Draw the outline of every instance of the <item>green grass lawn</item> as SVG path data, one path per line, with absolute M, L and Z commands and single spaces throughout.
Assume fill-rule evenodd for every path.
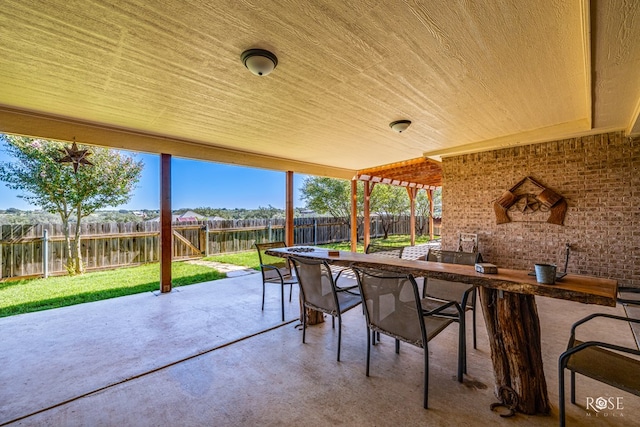
M 159 290 L 160 269 L 158 264 L 149 264 L 141 266 L 89 273 L 76 276 L 61 276 L 44 279 L 35 279 L 0 282 L 0 317 L 66 306 L 144 292 Z M 175 287 L 215 280 L 226 277 L 227 275 L 209 267 L 175 261 L 172 265 L 172 285 Z
M 206 260 L 232 264 L 260 270 L 258 255 L 256 250 L 227 254 L 214 255 L 204 258 Z M 377 244 L 393 246 L 410 246 L 410 235 L 393 235 L 386 239 L 372 239 L 371 242 Z M 318 247 L 346 251 L 351 251 L 351 242 L 340 242 L 330 244 L 318 245 Z M 416 244 L 420 244 L 429 242 L 429 236 L 416 236 Z M 364 247 L 362 243 L 358 241 L 357 252 L 364 252 Z
M 158 290 L 160 273 L 158 263 L 140 266 L 89 273 L 83 275 L 51 277 L 46 279 L 35 279 L 0 282 L 0 317 L 37 311 L 145 292 Z M 182 286 L 225 278 L 225 274 L 209 267 L 181 262 L 173 262 L 172 267 L 172 283 L 174 287 Z M 211 256 L 203 259 L 248 267 L 260 270 L 257 252 L 253 250 L 244 252 Z M 407 247 L 410 243 L 410 237 L 406 235 L 395 235 L 385 239 L 371 239 L 374 243 L 393 246 L 402 245 Z M 350 251 L 350 242 L 318 245 L 325 248 Z M 416 244 L 429 242 L 428 236 L 416 237 Z M 359 242 L 357 252 L 364 252 L 363 246 Z

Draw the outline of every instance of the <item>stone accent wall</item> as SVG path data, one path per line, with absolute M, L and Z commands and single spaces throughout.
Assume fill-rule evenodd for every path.
M 494 151 L 457 156 L 443 159 L 443 181 L 442 248 L 456 250 L 459 232 L 478 233 L 480 250 L 485 260 L 505 268 L 532 269 L 535 262 L 556 263 L 560 271 L 564 269 L 565 244 L 570 243 L 572 247 L 567 272 L 618 279 L 620 285 L 640 286 L 640 138 L 631 139 L 623 136 L 622 132 L 610 133 L 509 148 Z M 548 188 L 565 197 L 568 203 L 568 208 L 563 226 L 546 223 L 548 211 L 525 215 L 515 209 L 509 212 L 513 222 L 497 225 L 493 205 L 494 201 L 526 176 L 531 176 Z M 526 183 L 519 191 L 527 192 Z

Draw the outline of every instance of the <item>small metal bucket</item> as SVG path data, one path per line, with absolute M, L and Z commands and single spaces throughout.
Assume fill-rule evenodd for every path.
M 536 278 L 537 282 L 543 284 L 554 284 L 556 277 L 556 271 L 557 269 L 556 265 L 550 264 L 535 264 L 535 268 Z

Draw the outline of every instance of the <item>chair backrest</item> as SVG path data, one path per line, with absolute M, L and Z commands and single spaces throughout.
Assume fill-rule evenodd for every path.
M 461 252 L 468 248 L 467 252 L 478 252 L 478 235 L 471 233 L 459 233 L 459 244 L 458 251 Z
M 304 304 L 309 307 L 332 315 L 337 315 L 339 308 L 336 292 L 335 284 L 330 267 L 325 261 L 308 259 L 296 257 L 292 257 L 291 260 L 294 266 L 300 287 L 301 296 Z
M 277 268 L 283 276 L 291 276 L 291 269 L 289 261 L 287 259 L 268 255 L 265 252 L 270 249 L 287 247 L 285 243 L 281 241 L 275 241 L 277 242 L 261 243 L 254 243 L 258 253 L 261 267 L 267 265 Z M 275 269 L 269 268 L 261 268 L 264 281 L 265 280 L 272 279 L 276 279 L 280 277 Z
M 461 300 L 467 291 L 474 287 L 467 284 L 439 279 L 431 278 L 425 279 L 424 296 L 451 301 L 457 301 L 468 307 L 474 305 L 474 299 L 471 298 L 465 301 Z M 435 249 L 430 248 L 425 260 L 445 263 L 467 265 L 474 265 L 478 262 L 482 262 L 482 257 L 480 253 L 476 252 L 460 252 Z
M 417 285 L 413 276 L 372 270 L 358 270 L 358 282 L 365 310 L 365 315 L 368 327 L 372 329 L 419 347 L 426 346 L 427 337 Z
M 402 258 L 402 254 L 404 250 L 404 246 L 388 246 L 370 243 L 365 250 L 365 253 L 369 254 L 373 254 L 390 257 L 397 258 Z
M 444 263 L 467 265 L 475 265 L 475 263 L 482 262 L 482 255 L 478 252 L 464 252 L 450 251 L 430 248 L 426 257 L 426 261 L 432 261 Z

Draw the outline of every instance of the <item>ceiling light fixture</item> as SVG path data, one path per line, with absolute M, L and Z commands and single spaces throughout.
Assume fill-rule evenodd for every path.
M 241 59 L 246 68 L 250 70 L 254 74 L 260 76 L 265 76 L 272 72 L 278 63 L 277 57 L 272 53 L 268 51 L 260 49 L 249 49 L 242 53 Z
M 411 124 L 412 122 L 409 120 L 396 120 L 398 121 L 391 122 L 389 125 L 391 129 L 399 133 L 401 133 L 407 129 Z

